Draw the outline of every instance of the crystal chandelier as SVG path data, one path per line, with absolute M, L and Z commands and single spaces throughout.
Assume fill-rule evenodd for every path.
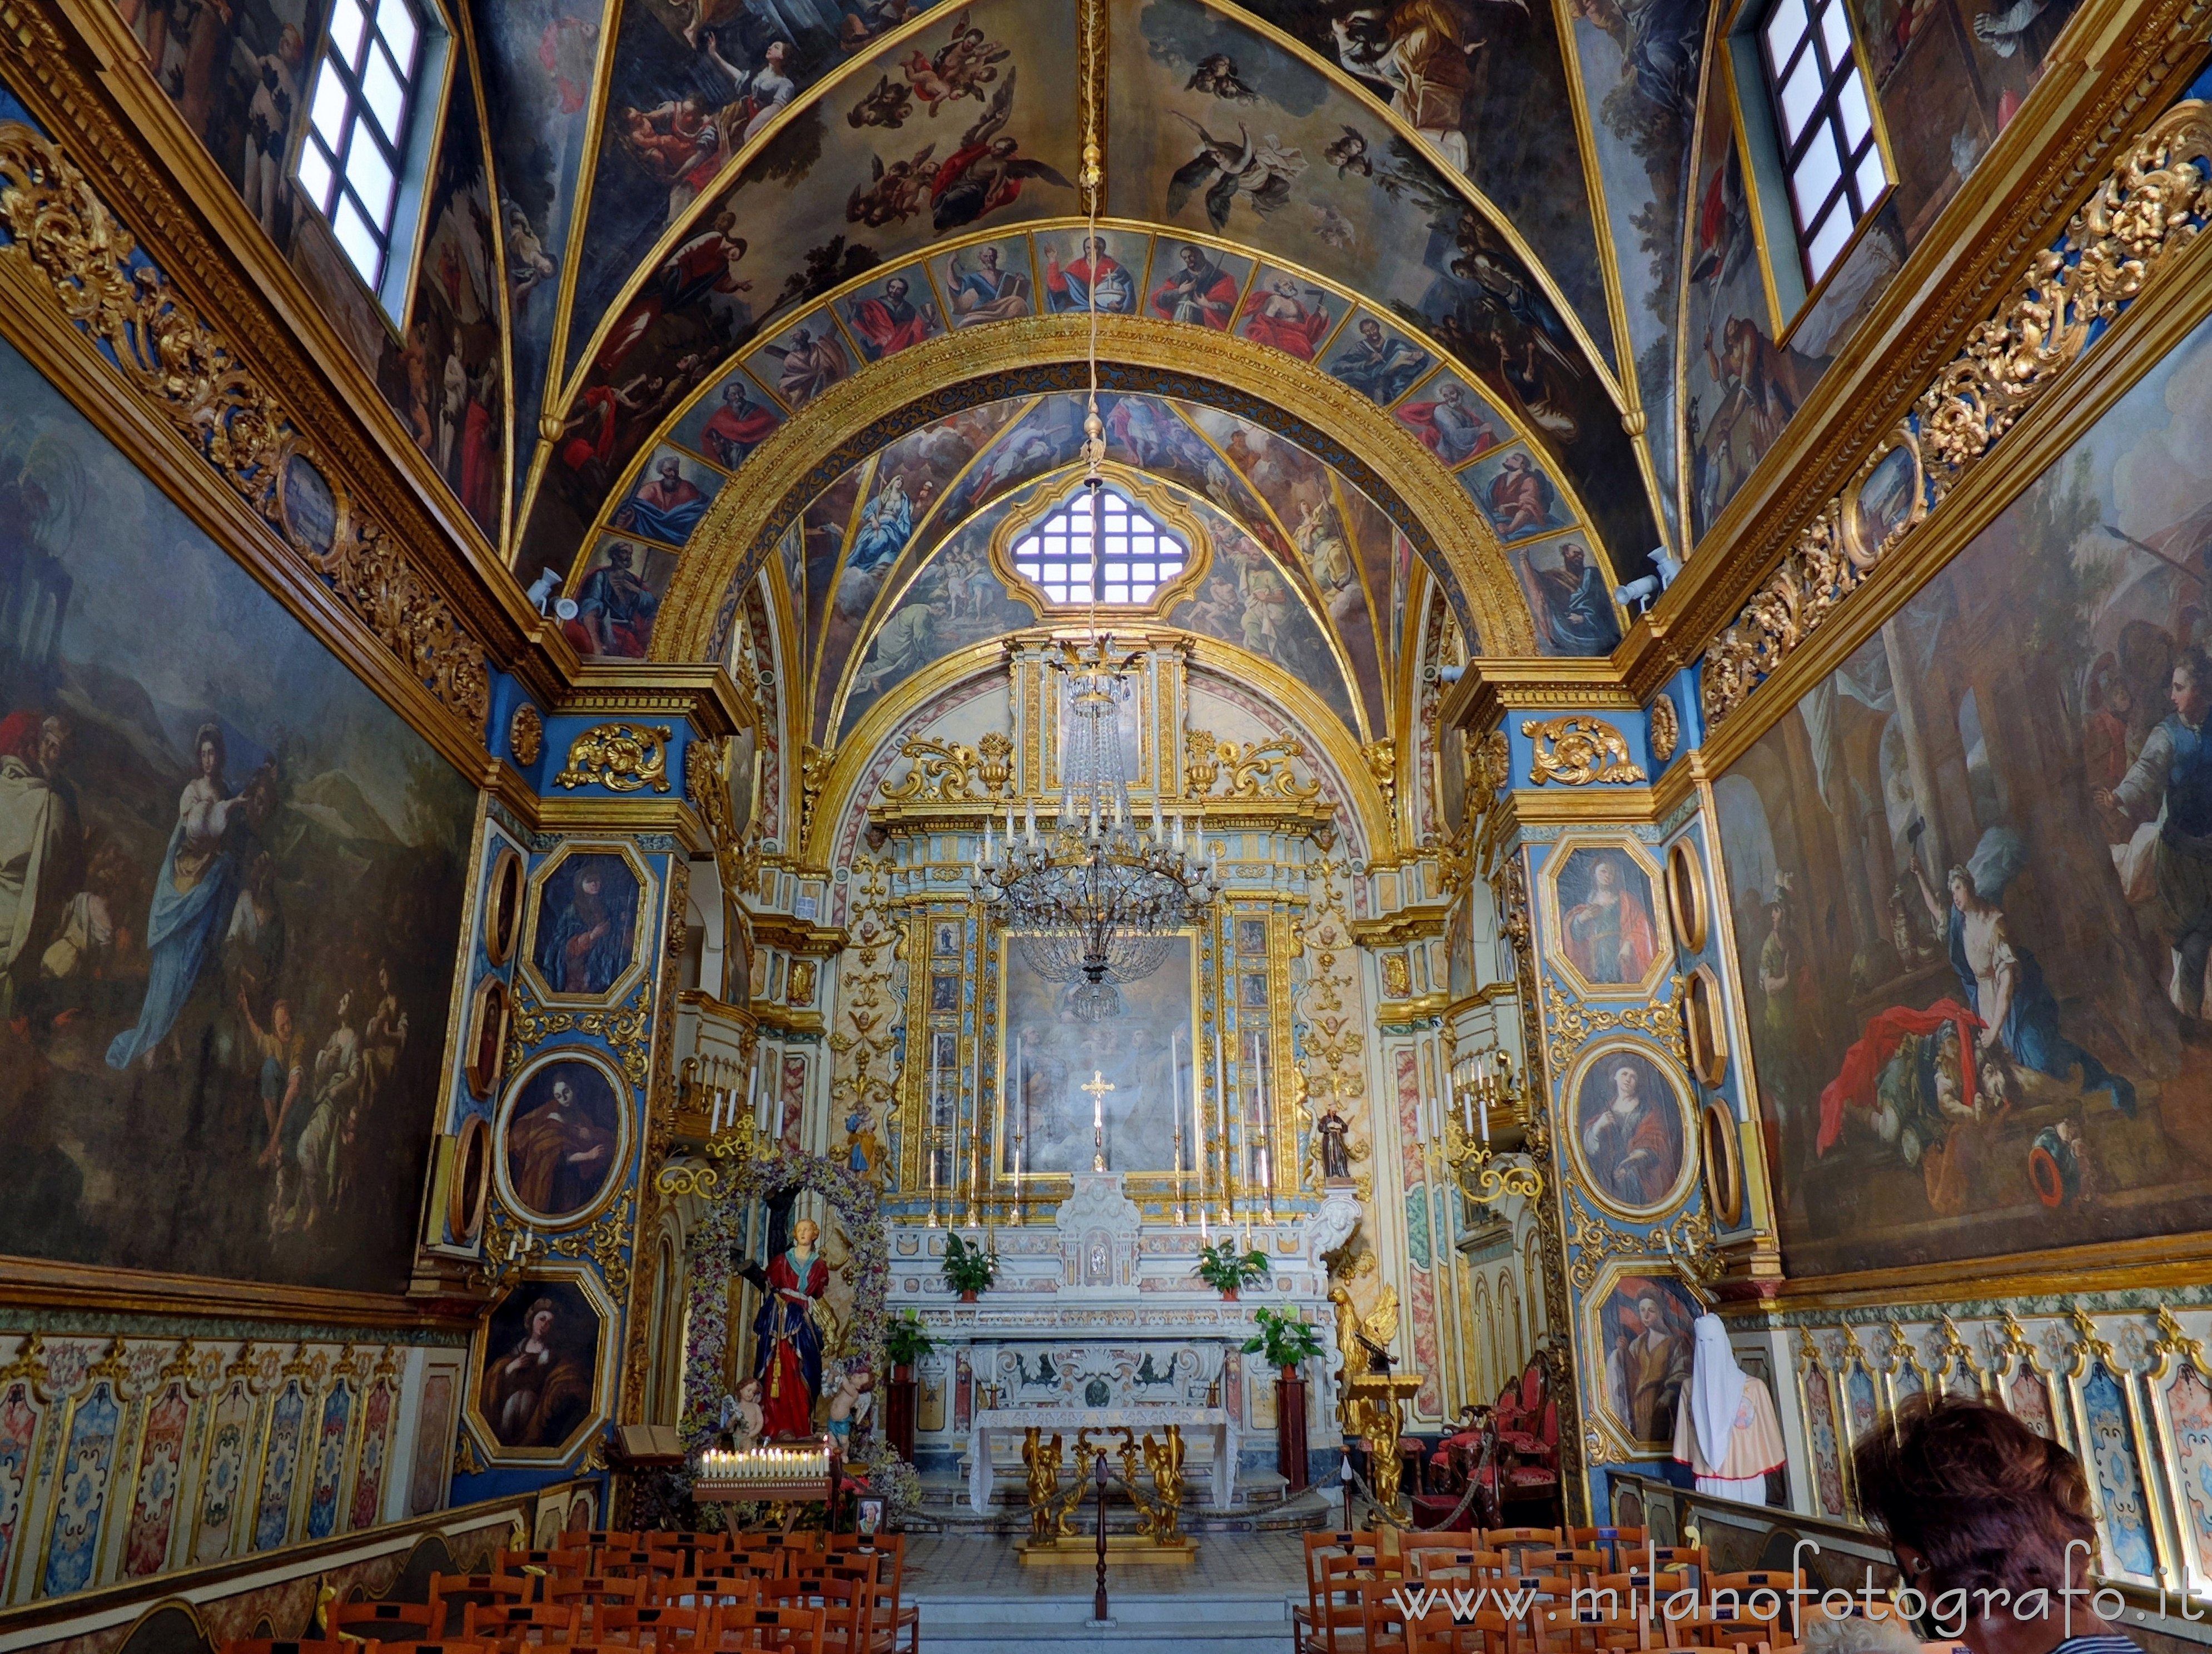
M 1074 1013 L 1085 1023 L 1111 1019 L 1121 1010 L 1118 985 L 1141 980 L 1159 968 L 1175 932 L 1194 923 L 1219 892 L 1218 869 L 1199 852 L 1202 836 L 1180 815 L 1166 818 L 1155 797 L 1148 827 L 1131 811 L 1120 758 L 1118 708 L 1131 695 L 1130 658 L 1115 660 L 1109 636 L 1062 645 L 1048 664 L 1066 678 L 1066 731 L 1057 822 L 1041 832 L 1034 800 L 1018 812 L 1009 804 L 1003 841 L 988 819 L 969 879 L 976 897 L 1016 938 L 1030 965 L 1049 980 L 1070 985 Z

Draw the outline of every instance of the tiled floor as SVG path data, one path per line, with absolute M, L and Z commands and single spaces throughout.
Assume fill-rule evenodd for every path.
M 1304 1597 L 1303 1535 L 1294 1532 L 1198 1535 L 1199 1558 L 1194 1565 L 1109 1565 L 1109 1590 L 1113 1596 Z M 1092 1560 L 1042 1565 L 1022 1563 L 1011 1539 L 923 1535 L 908 1538 L 905 1590 L 909 1599 L 927 1603 L 932 1597 L 981 1597 L 1090 1596 L 1094 1581 Z

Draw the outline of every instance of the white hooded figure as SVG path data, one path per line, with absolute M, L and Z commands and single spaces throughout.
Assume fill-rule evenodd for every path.
M 1693 1368 L 1678 1407 L 1673 1456 L 1692 1468 L 1698 1492 L 1755 1505 L 1766 1504 L 1766 1473 L 1783 1465 L 1786 1456 L 1772 1400 L 1765 1385 L 1741 1371 L 1734 1356 L 1723 1321 L 1707 1313 L 1695 1321 Z

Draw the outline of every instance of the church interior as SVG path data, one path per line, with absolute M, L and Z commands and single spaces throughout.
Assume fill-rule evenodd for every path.
M 2084 1468 L 2103 1614 L 2158 1654 L 2212 1642 L 2212 0 L 0 0 L 0 1651 L 131 1654 L 779 1649 L 1547 1654 L 1818 1643 L 1806 1626 L 1658 1618 L 1652 1585 L 1791 1571 L 1877 1601 L 1901 1576 L 1863 1501 L 1852 1444 L 1946 1397 L 1997 1408 Z M 1514 1578 L 1538 1593 L 1491 1620 L 1423 1617 L 1428 1585 Z M 1632 1578 L 1620 1622 L 1547 1626 L 1525 1602 Z

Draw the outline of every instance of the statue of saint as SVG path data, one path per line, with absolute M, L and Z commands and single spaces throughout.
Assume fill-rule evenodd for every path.
M 1321 1137 L 1321 1153 L 1325 1181 L 1348 1180 L 1352 1177 L 1347 1123 L 1332 1105 L 1316 1122 L 1316 1128 Z
M 762 1289 L 764 1298 L 753 1323 L 757 1341 L 754 1375 L 760 1383 L 764 1439 L 814 1435 L 812 1411 L 822 1388 L 823 1341 L 819 1307 L 828 1283 L 828 1268 L 817 1251 L 819 1225 L 804 1218 L 793 1226 L 792 1247 L 767 1263 L 747 1265 L 744 1275 Z

